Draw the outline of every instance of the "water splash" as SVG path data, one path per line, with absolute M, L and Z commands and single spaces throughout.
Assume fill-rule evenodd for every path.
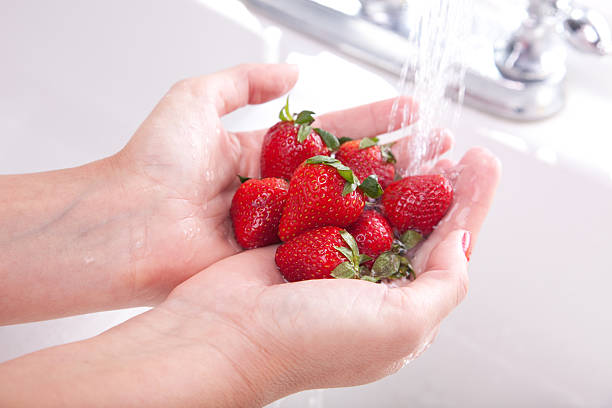
M 393 130 L 394 124 L 398 123 L 401 114 L 401 138 L 396 147 L 399 156 L 409 158 L 408 162 L 399 160 L 400 174 L 405 175 L 418 173 L 428 160 L 431 153 L 439 150 L 442 139 L 436 135 L 435 128 L 443 126 L 450 126 L 458 117 L 464 93 L 465 59 L 472 27 L 473 0 L 414 0 L 404 3 L 406 24 L 410 29 L 406 35 L 409 45 L 405 62 L 402 68 L 399 87 L 399 96 L 410 96 L 419 103 L 419 120 L 410 126 L 410 112 L 406 109 L 398 110 L 400 98 L 396 100 L 389 118 L 389 131 Z M 450 99 L 455 99 L 459 103 L 453 104 Z

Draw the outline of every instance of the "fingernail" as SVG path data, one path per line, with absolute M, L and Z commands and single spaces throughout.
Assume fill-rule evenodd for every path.
M 469 231 L 465 231 L 462 238 L 462 248 L 467 259 L 469 262 L 470 258 L 472 249 L 471 244 L 471 234 Z

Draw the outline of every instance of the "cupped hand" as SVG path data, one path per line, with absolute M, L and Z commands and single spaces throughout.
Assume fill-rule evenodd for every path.
M 346 279 L 305 281 L 285 284 L 274 262 L 275 246 L 247 251 L 220 261 L 178 286 L 158 309 L 172 315 L 180 333 L 189 332 L 191 337 L 215 350 L 221 350 L 229 371 L 248 389 L 250 401 L 266 403 L 290 393 L 313 388 L 357 385 L 370 382 L 395 372 L 408 360 L 416 357 L 433 339 L 440 323 L 464 298 L 468 287 L 467 264 L 470 253 L 492 201 L 500 173 L 499 161 L 484 149 L 471 149 L 456 166 L 445 160 L 439 162 L 433 171 L 443 171 L 453 178 L 455 193 L 453 204 L 444 219 L 418 250 L 413 262 L 418 274 L 415 280 L 400 287 Z
M 233 237 L 229 215 L 231 199 L 238 185 L 237 175 L 259 177 L 260 150 L 265 130 L 249 132 L 228 132 L 222 125 L 220 117 L 248 104 L 259 104 L 279 97 L 289 91 L 297 80 L 298 72 L 295 66 L 283 64 L 267 65 L 243 65 L 210 75 L 181 81 L 172 87 L 137 131 L 126 147 L 112 159 L 127 194 L 137 194 L 147 215 L 144 222 L 132 224 L 131 258 L 133 262 L 132 275 L 124 279 L 134 286 L 135 297 L 144 297 L 146 302 L 153 303 L 164 298 L 171 289 L 184 280 L 215 262 L 240 251 Z M 317 125 L 333 132 L 340 130 L 351 137 L 356 138 L 384 132 L 388 125 L 388 117 L 394 100 L 388 100 L 354 109 L 323 116 L 317 120 Z M 401 104 L 411 110 L 411 100 L 405 99 Z M 270 118 L 271 126 L 276 118 Z

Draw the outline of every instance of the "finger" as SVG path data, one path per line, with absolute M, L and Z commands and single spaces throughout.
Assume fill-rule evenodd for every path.
M 432 130 L 429 137 L 426 142 L 425 151 L 422 153 L 417 150 L 416 141 L 411 138 L 414 136 L 408 136 L 396 142 L 392 148 L 393 153 L 397 160 L 397 166 L 404 169 L 409 168 L 415 168 L 416 165 L 411 165 L 414 160 L 419 160 L 422 162 L 419 168 L 424 171 L 430 165 L 426 162 L 429 162 L 444 154 L 452 148 L 454 143 L 454 136 L 450 130 L 443 128 L 437 128 Z
M 260 130 L 256 131 L 237 132 L 235 134 L 239 141 L 241 149 L 241 159 L 239 163 L 239 174 L 248 176 L 249 177 L 259 178 L 260 170 L 260 162 L 263 140 L 267 130 Z
M 275 263 L 275 253 L 278 245 L 270 246 L 244 251 L 229 258 L 212 270 L 213 274 L 222 274 L 224 282 L 244 282 L 264 286 L 282 283 L 285 282 Z
M 469 232 L 462 230 L 457 230 L 446 235 L 436 246 L 432 251 L 425 268 L 425 272 L 421 273 L 409 286 L 392 289 L 393 290 L 401 290 L 410 301 L 411 305 L 416 308 L 415 313 L 419 313 L 423 319 L 422 324 L 427 333 L 434 329 L 464 298 L 467 293 L 468 286 L 467 263 L 464 247 L 466 240 L 469 246 Z
M 436 163 L 428 172 L 428 173 L 433 174 L 443 174 L 447 173 L 451 170 L 454 165 L 454 164 L 451 160 L 447 159 L 443 159 L 436 162 Z
M 423 244 L 417 253 L 413 261 L 417 273 L 423 270 L 433 248 L 440 242 L 452 231 L 462 229 L 470 231 L 472 246 L 476 241 L 481 227 L 492 203 L 495 191 L 499 181 L 501 170 L 500 161 L 488 151 L 482 148 L 473 148 L 467 152 L 456 167 L 447 172 L 454 185 L 454 199 L 448 212 L 433 232 Z
M 427 160 L 433 160 L 447 152 L 453 147 L 454 143 L 454 136 L 452 132 L 448 129 L 444 128 L 435 128 L 431 133 L 430 142 L 425 156 Z
M 294 85 L 298 77 L 298 71 L 297 66 L 289 64 L 244 64 L 209 75 L 193 78 L 186 81 L 198 91 L 212 100 L 216 107 L 218 114 L 222 116 L 248 104 L 260 104 L 279 97 L 288 92 Z
M 235 255 L 224 258 L 191 277 L 173 289 L 168 298 L 169 302 L 177 301 L 181 303 L 183 299 L 190 299 L 207 308 L 215 308 L 220 307 L 222 301 L 234 296 L 238 299 L 246 293 L 260 293 L 265 287 L 285 282 L 275 264 L 274 258 L 276 246 L 265 247 L 241 252 Z
M 392 130 L 398 129 L 402 125 L 403 116 L 401 112 L 406 112 L 406 119 L 404 127 L 416 121 L 418 116 L 418 106 L 411 98 L 405 97 L 400 97 L 398 103 L 398 113 L 395 118 L 390 118 L 391 112 L 394 104 L 399 98 L 389 99 L 349 109 L 324 114 L 318 117 L 314 123 L 314 126 L 322 128 L 332 133 L 338 137 L 346 137 L 356 139 L 367 137 L 372 137 L 387 132 L 391 120 Z
M 432 164 L 428 163 L 423 165 L 420 170 L 420 174 L 442 174 L 444 175 L 451 172 L 452 167 L 453 168 L 454 164 L 451 160 L 447 159 L 442 159 Z

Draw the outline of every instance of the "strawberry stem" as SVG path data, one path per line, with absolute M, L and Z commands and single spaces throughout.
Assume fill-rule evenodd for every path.
M 281 110 L 279 114 L 279 118 L 283 121 L 294 121 L 293 115 L 291 113 L 289 109 L 289 96 L 287 96 L 285 105 Z

